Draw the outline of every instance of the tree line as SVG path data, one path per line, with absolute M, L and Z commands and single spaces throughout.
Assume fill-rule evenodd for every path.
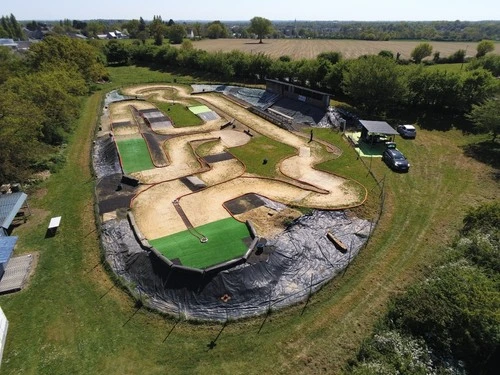
M 500 21 L 458 21 L 381 21 L 377 22 L 345 21 L 270 21 L 271 29 L 266 33 L 266 37 L 277 39 L 282 38 L 310 38 L 333 39 L 378 40 L 421 40 L 444 41 L 467 41 L 500 40 Z M 116 30 L 126 30 L 131 38 L 145 40 L 154 36 L 157 31 L 157 24 L 153 25 L 160 17 L 155 15 L 152 20 L 147 21 L 142 18 L 127 20 L 74 20 L 64 19 L 50 25 L 36 21 L 32 21 L 25 24 L 26 28 L 32 31 L 50 28 L 55 33 L 61 34 L 78 32 L 90 38 Z M 242 21 L 222 22 L 217 20 L 206 22 L 202 21 L 188 22 L 176 22 L 172 18 L 162 23 L 167 27 L 175 26 L 186 33 L 191 31 L 194 38 L 247 38 L 252 37 L 252 21 Z M 0 22 L 0 37 L 6 37 L 18 39 L 25 39 L 21 27 L 16 27 L 17 22 L 12 14 L 6 18 L 6 23 Z
M 263 83 L 266 78 L 276 79 L 324 91 L 349 98 L 354 104 L 372 113 L 383 112 L 395 108 L 416 107 L 438 111 L 451 111 L 462 114 L 467 112 L 475 105 L 491 97 L 498 89 L 498 82 L 493 76 L 500 74 L 500 55 L 487 55 L 473 60 L 466 68 L 457 72 L 429 69 L 418 63 L 424 58 L 420 55 L 413 61 L 402 61 L 399 56 L 395 58 L 390 51 L 381 51 L 380 55 L 366 56 L 346 61 L 339 52 L 326 52 L 313 59 L 293 60 L 287 56 L 274 59 L 264 54 L 247 54 L 240 51 L 210 53 L 193 47 L 191 42 L 185 40 L 179 48 L 168 45 L 158 46 L 147 44 L 126 45 L 117 41 L 109 41 L 103 49 L 109 64 L 128 64 L 153 65 L 165 69 L 183 68 L 198 72 L 212 73 L 218 80 Z M 427 50 L 424 55 L 431 52 Z
M 0 47 L 0 181 L 25 181 L 33 172 L 56 169 L 64 159 L 59 151 L 66 141 L 80 112 L 81 97 L 88 94 L 97 81 L 106 77 L 104 58 L 98 49 L 83 41 L 60 37 L 51 36 L 31 46 L 29 52 L 22 56 L 15 54 L 8 48 Z
M 412 286 L 402 295 L 393 299 L 387 313 L 379 323 L 372 336 L 363 343 L 356 357 L 345 372 L 354 375 L 385 374 L 497 374 L 499 364 L 500 330 L 500 203 L 495 202 L 470 210 L 466 216 L 460 236 L 446 253 L 444 260 L 429 272 L 422 281 Z
M 275 29 L 274 38 L 284 37 L 317 38 L 330 39 L 382 40 L 421 40 L 444 41 L 479 41 L 483 39 L 500 40 L 500 21 L 480 21 L 474 22 L 457 20 L 457 21 L 377 21 L 370 22 L 352 21 L 274 21 L 273 25 Z

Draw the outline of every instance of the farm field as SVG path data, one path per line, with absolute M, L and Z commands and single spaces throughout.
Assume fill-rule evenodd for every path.
M 0 303 L 10 322 L 2 366 L 2 374 L 259 374 L 339 374 L 384 311 L 387 301 L 419 276 L 440 255 L 440 250 L 455 237 L 465 211 L 468 207 L 499 198 L 498 171 L 466 155 L 467 146 L 484 141 L 485 137 L 468 136 L 457 130 L 441 131 L 420 130 L 416 141 L 401 141 L 398 145 L 412 163 L 412 170 L 406 175 L 391 173 L 382 162 L 373 164 L 373 171 L 379 179 L 385 177 L 387 195 L 384 213 L 369 243 L 343 275 L 327 285 L 304 304 L 258 318 L 224 324 L 193 324 L 164 317 L 138 306 L 103 267 L 93 210 L 94 192 L 89 158 L 92 136 L 97 123 L 96 117 L 103 93 L 98 92 L 85 100 L 83 113 L 75 133 L 68 145 L 68 163 L 30 195 L 33 214 L 27 224 L 16 228 L 13 234 L 20 236 L 15 255 L 37 251 L 40 261 L 25 291 L 0 297 Z M 113 86 L 104 88 L 110 90 L 124 84 L 171 79 L 170 75 L 148 71 L 144 68 L 121 67 L 111 70 Z M 366 176 L 367 172 L 348 145 L 336 133 L 317 131 L 316 135 L 334 143 L 343 150 L 342 173 L 353 177 Z M 48 218 L 55 214 L 63 216 L 60 232 L 50 240 L 43 239 Z
M 387 50 L 392 51 L 395 55 L 398 51 L 403 59 L 409 59 L 411 52 L 421 41 L 372 41 L 350 40 L 326 40 L 320 39 L 316 40 L 294 39 L 265 39 L 263 44 L 259 44 L 258 41 L 250 39 L 206 39 L 192 43 L 194 47 L 200 49 L 212 52 L 218 51 L 229 52 L 233 50 L 239 50 L 248 53 L 263 53 L 272 57 L 277 58 L 284 55 L 288 55 L 293 59 L 299 59 L 303 58 L 310 59 L 315 58 L 319 53 L 330 51 L 337 51 L 341 52 L 344 58 L 355 58 L 365 54 L 377 54 L 382 50 Z M 450 55 L 460 49 L 466 50 L 468 56 L 473 56 L 476 52 L 475 48 L 478 43 L 468 42 L 437 42 L 432 41 L 428 42 L 433 46 L 433 52 L 440 52 L 441 57 L 445 57 Z M 494 53 L 500 53 L 500 43 L 496 41 Z

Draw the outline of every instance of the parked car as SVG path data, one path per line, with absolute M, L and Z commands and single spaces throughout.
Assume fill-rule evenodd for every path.
M 416 128 L 412 125 L 398 125 L 397 128 L 398 133 L 404 138 L 412 138 L 412 139 L 416 138 Z
M 398 149 L 387 148 L 382 155 L 382 160 L 393 170 L 404 172 L 408 172 L 410 165 L 408 161 L 402 153 Z

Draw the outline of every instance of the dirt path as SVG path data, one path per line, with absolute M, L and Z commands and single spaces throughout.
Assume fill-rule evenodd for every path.
M 133 175 L 144 183 L 156 185 L 137 196 L 132 207 L 140 228 L 146 237 L 151 239 L 166 236 L 185 229 L 172 204 L 173 199 L 179 199 L 179 204 L 195 227 L 231 216 L 222 205 L 226 201 L 248 193 L 256 193 L 289 205 L 326 209 L 337 209 L 355 205 L 360 202 L 359 196 L 350 186 L 348 180 L 328 173 L 315 170 L 311 167 L 321 161 L 319 150 L 322 146 L 314 142 L 310 143 L 308 138 L 291 133 L 272 124 L 219 95 L 210 93 L 198 98 L 219 113 L 236 120 L 252 132 L 261 134 L 295 148 L 298 155 L 281 161 L 280 169 L 285 176 L 317 188 L 312 191 L 280 181 L 258 178 L 240 177 L 244 172 L 242 164 L 236 160 L 214 163 L 210 169 L 202 166 L 193 153 L 189 143 L 212 138 L 220 138 L 221 150 L 242 145 L 250 141 L 251 137 L 240 131 L 228 130 L 220 130 L 220 125 L 228 120 L 223 119 L 210 122 L 198 127 L 178 128 L 165 130 L 162 134 L 173 134 L 180 135 L 165 142 L 164 147 L 170 159 L 170 166 L 139 172 Z M 166 100 L 165 89 L 178 100 L 193 98 L 185 87 L 151 86 L 144 85 L 125 89 L 124 94 L 147 97 L 154 94 L 157 100 Z M 207 184 L 208 188 L 192 193 L 183 184 L 172 180 L 189 175 L 196 175 Z M 114 110 L 115 116 L 121 116 L 125 111 L 121 105 Z M 143 102 L 142 106 L 148 106 Z

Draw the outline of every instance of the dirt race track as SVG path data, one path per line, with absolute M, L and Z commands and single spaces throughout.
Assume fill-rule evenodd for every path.
M 216 112 L 221 118 L 196 127 L 162 129 L 161 134 L 167 136 L 163 148 L 169 161 L 169 166 L 132 173 L 142 184 L 141 190 L 132 202 L 132 210 L 139 228 L 148 240 L 159 238 L 187 229 L 172 202 L 177 201 L 195 227 L 232 216 L 222 205 L 227 201 L 248 193 L 255 193 L 288 205 L 324 209 L 337 209 L 355 206 L 363 202 L 366 194 L 360 195 L 353 182 L 338 176 L 316 170 L 312 167 L 323 160 L 319 152 L 323 145 L 280 128 L 255 115 L 219 94 L 207 94 L 195 97 L 198 101 Z M 233 159 L 207 164 L 200 161 L 193 151 L 194 146 L 207 141 L 217 141 L 217 146 L 212 148 L 212 152 L 220 153 L 229 148 L 244 145 L 252 139 L 243 130 L 263 135 L 293 147 L 297 150 L 296 155 L 281 161 L 279 168 L 283 177 L 279 179 L 268 179 L 249 175 L 240 161 Z M 174 91 L 177 103 L 193 98 L 185 87 L 158 86 L 138 86 L 124 89 L 123 94 L 145 98 L 153 96 L 158 101 L 172 101 L 165 98 Z M 148 102 L 136 100 L 111 104 L 110 109 L 110 121 L 114 123 L 128 121 L 135 125 L 137 120 L 131 108 L 146 109 L 155 107 Z M 194 192 L 179 179 L 186 176 L 196 176 L 206 184 L 206 188 Z M 116 140 L 132 137 L 141 137 L 139 124 L 114 133 Z M 221 125 L 233 119 L 238 122 L 240 128 L 220 130 Z

